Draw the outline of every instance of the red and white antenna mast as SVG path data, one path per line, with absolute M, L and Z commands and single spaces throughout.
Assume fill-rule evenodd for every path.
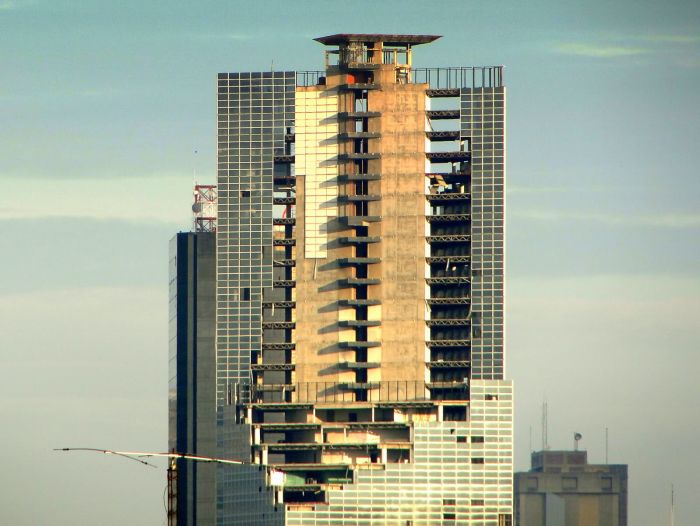
M 215 185 L 200 185 L 196 184 L 194 187 L 194 202 L 192 206 L 193 216 L 193 228 L 195 232 L 216 232 L 217 210 L 217 189 Z

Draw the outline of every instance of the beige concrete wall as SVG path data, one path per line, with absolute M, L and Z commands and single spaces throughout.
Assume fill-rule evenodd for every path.
M 296 223 L 297 255 L 296 278 L 296 342 L 294 382 L 339 382 L 354 381 L 354 373 L 347 371 L 339 371 L 337 362 L 354 359 L 354 352 L 338 348 L 338 343 L 343 333 L 350 333 L 346 340 L 352 339 L 353 331 L 339 331 L 338 319 L 351 319 L 355 312 L 351 309 L 343 309 L 339 311 L 338 300 L 342 298 L 350 298 L 350 290 L 338 287 L 338 281 L 349 276 L 348 270 L 338 267 L 336 259 L 351 256 L 351 248 L 338 246 L 338 221 L 329 216 L 326 221 L 324 254 L 306 250 L 307 219 L 299 212 Z M 305 146 L 304 153 L 306 158 L 303 166 L 296 167 L 297 183 L 297 210 L 306 211 L 316 203 L 307 194 L 307 188 L 316 193 L 320 181 L 309 181 L 304 171 L 309 170 L 312 157 L 316 163 L 329 164 L 327 142 L 316 149 L 310 140 Z M 336 118 L 335 124 L 337 128 L 337 108 L 332 116 L 325 115 L 320 125 L 325 127 L 333 126 L 332 118 Z M 323 100 L 322 96 L 305 99 L 305 109 L 312 113 L 312 100 Z M 316 86 L 307 88 L 297 88 L 298 92 L 321 91 L 327 87 Z M 307 120 L 303 129 L 306 134 L 314 133 L 312 124 Z M 330 185 L 337 185 L 337 178 L 333 181 L 325 181 L 326 194 Z M 318 386 L 320 396 L 325 392 L 324 386 Z M 323 147 L 323 156 L 315 153 Z M 312 167 L 315 172 L 320 168 L 327 172 L 327 168 Z M 316 257 L 306 258 L 313 253 Z M 324 141 L 330 140 L 325 136 Z
M 381 194 L 381 201 L 370 203 L 369 214 L 382 216 L 382 221 L 370 224 L 368 236 L 381 236 L 381 242 L 368 245 L 368 257 L 381 257 L 381 263 L 369 266 L 368 277 L 381 279 L 381 285 L 369 287 L 368 297 L 380 299 L 383 304 L 368 309 L 368 319 L 382 321 L 381 326 L 368 328 L 368 340 L 382 341 L 381 348 L 368 350 L 368 361 L 381 361 L 382 367 L 368 370 L 368 380 L 425 381 L 425 278 L 426 274 L 425 215 L 425 85 L 393 84 L 393 68 L 375 72 L 375 79 L 392 81 L 369 93 L 369 111 L 381 111 L 381 117 L 370 119 L 370 131 L 380 131 L 381 139 L 371 139 L 370 150 L 382 153 L 381 160 L 370 161 L 369 172 L 381 174 L 381 180 L 369 182 L 369 194 Z M 338 382 L 354 381 L 354 373 L 337 369 L 337 362 L 354 359 L 354 352 L 340 349 L 337 342 L 355 340 L 355 330 L 338 328 L 338 320 L 354 319 L 354 308 L 338 308 L 338 299 L 352 297 L 353 289 L 338 287 L 338 281 L 353 276 L 352 268 L 338 268 L 337 259 L 354 255 L 353 248 L 337 244 L 337 237 L 353 235 L 353 229 L 347 229 L 338 221 L 328 223 L 325 258 L 307 259 L 311 252 L 306 249 L 308 220 L 297 214 L 297 245 L 296 382 Z M 313 155 L 311 143 L 305 142 L 305 166 L 297 165 L 297 210 L 308 210 L 311 205 L 309 191 L 312 187 L 309 179 L 308 156 Z M 329 89 L 343 83 L 342 75 L 329 75 L 326 87 L 298 88 L 299 91 Z M 338 111 L 353 111 L 350 93 L 338 95 Z M 338 143 L 338 152 L 351 151 L 352 143 Z M 340 123 L 339 131 L 352 131 L 352 123 Z M 352 193 L 352 188 L 339 185 L 339 194 Z M 304 96 L 305 110 L 307 116 L 312 98 Z M 338 210 L 338 216 L 346 215 L 348 211 L 341 205 Z M 304 121 L 304 132 L 309 133 L 308 119 Z
M 305 222 L 304 233 L 304 258 L 327 259 L 328 226 L 337 215 L 337 184 L 338 166 L 337 161 L 338 147 L 337 143 L 338 127 L 337 115 L 338 109 L 338 99 L 336 90 L 297 90 L 295 97 L 295 171 L 304 175 L 303 190 L 305 198 L 303 211 Z
M 381 244 L 370 245 L 369 256 L 380 256 L 382 264 L 369 266 L 369 276 L 381 278 L 381 284 L 370 289 L 370 296 L 381 297 L 381 363 L 381 380 L 425 381 L 425 228 L 425 86 L 409 84 L 382 84 L 382 90 L 369 92 L 369 110 L 381 112 L 381 118 L 372 120 L 370 131 L 380 131 L 381 160 L 374 162 L 382 180 L 370 183 L 370 193 L 381 193 L 381 201 L 372 203 L 370 214 L 381 215 L 383 221 L 370 225 L 369 236 L 381 236 Z

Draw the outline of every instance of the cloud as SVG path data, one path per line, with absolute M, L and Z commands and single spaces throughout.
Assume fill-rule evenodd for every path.
M 622 45 L 612 45 L 570 42 L 558 44 L 556 49 L 559 53 L 578 56 L 609 59 L 607 58 L 614 58 L 634 56 L 648 54 L 650 51 L 646 48 L 636 46 Z
M 79 179 L 34 179 L 15 177 L 5 177 L 6 184 L 10 187 L 22 188 L 26 198 L 19 200 L 8 194 L 0 197 L 0 220 L 13 219 L 57 218 L 109 219 L 136 222 L 155 222 L 189 224 L 192 186 L 189 176 L 169 175 L 154 175 L 139 178 Z
M 581 41 L 557 42 L 552 47 L 553 51 L 560 54 L 606 60 L 657 55 L 664 55 L 683 67 L 696 67 L 700 59 L 697 55 L 697 45 L 700 41 L 700 35 L 686 34 L 639 34 L 635 35 L 601 35 Z
M 677 228 L 700 228 L 700 214 L 686 214 L 680 213 L 664 214 L 634 215 L 590 212 L 560 211 L 533 209 L 512 211 L 511 217 L 543 221 L 590 221 L 613 226 L 648 227 Z
M 7 11 L 12 11 L 31 6 L 36 4 L 36 0 L 0 0 L 0 12 Z
M 650 42 L 660 43 L 683 44 L 690 44 L 700 42 L 700 36 L 694 35 L 670 35 L 651 35 L 639 37 L 638 36 L 639 40 Z

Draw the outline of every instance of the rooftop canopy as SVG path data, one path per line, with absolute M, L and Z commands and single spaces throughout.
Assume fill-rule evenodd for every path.
M 314 40 L 325 45 L 336 45 L 347 44 L 353 42 L 359 42 L 368 43 L 381 42 L 387 45 L 394 46 L 409 45 L 415 45 L 433 42 L 442 37 L 439 35 L 409 35 L 387 34 L 335 34 L 327 36 L 315 38 Z

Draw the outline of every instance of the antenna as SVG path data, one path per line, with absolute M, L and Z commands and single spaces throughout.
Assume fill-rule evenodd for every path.
M 675 485 L 671 484 L 671 499 L 670 520 L 670 526 L 674 526 L 675 518 L 675 514 L 674 505 L 675 507 L 674 498 L 674 486 Z
M 192 206 L 193 218 L 193 230 L 196 232 L 215 232 L 217 221 L 217 187 L 214 185 L 195 185 L 194 190 L 194 202 Z
M 198 150 L 196 149 L 194 150 L 193 161 L 193 186 L 197 186 L 196 166 L 197 168 L 197 158 Z
M 548 407 L 546 399 L 544 398 L 542 408 L 542 451 L 549 449 L 548 438 Z
M 575 432 L 574 435 L 574 451 L 578 451 L 579 447 L 579 442 L 582 438 L 582 434 L 578 432 Z
M 608 459 L 608 428 L 606 425 L 605 430 L 605 462 L 606 466 L 609 462 Z
M 532 447 L 532 425 L 530 425 L 529 428 L 529 451 L 531 454 L 533 450 Z

